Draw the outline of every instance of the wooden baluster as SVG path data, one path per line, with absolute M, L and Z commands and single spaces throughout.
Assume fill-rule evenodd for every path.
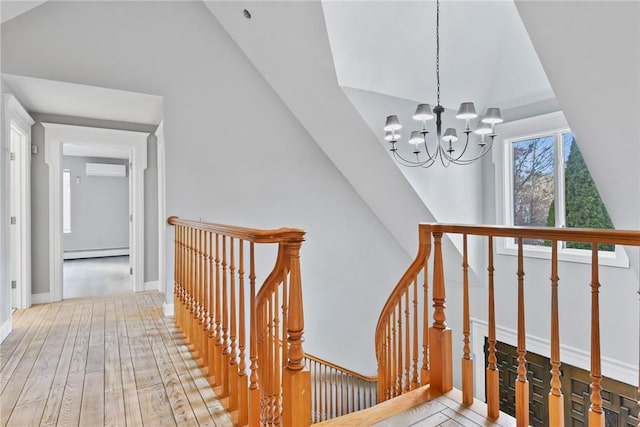
M 180 260 L 179 264 L 180 268 L 180 304 L 179 308 L 180 328 L 183 335 L 185 334 L 185 320 L 186 298 L 187 296 L 186 289 L 186 238 L 185 227 L 181 225 L 180 234 L 181 247 L 180 252 Z
M 405 350 L 404 371 L 405 369 L 404 378 L 405 376 L 404 391 L 406 392 L 410 390 L 410 384 L 411 352 L 410 329 L 410 315 L 409 294 L 408 290 L 405 294 Z
M 199 242 L 199 235 L 200 231 L 197 229 L 193 229 L 193 266 L 194 270 L 193 291 L 193 305 L 191 322 L 192 322 L 191 328 L 192 334 L 193 353 L 194 357 L 198 362 L 200 364 L 199 360 L 201 356 L 200 349 L 199 331 L 200 313 L 200 265 Z
M 174 320 L 178 328 L 182 329 L 180 312 L 181 302 L 181 261 L 180 257 L 181 253 L 181 226 L 177 225 L 174 228 Z
M 399 297 L 397 309 L 398 310 L 397 315 L 398 334 L 397 336 L 398 340 L 397 353 L 397 386 L 396 384 L 397 395 L 401 395 L 403 391 L 403 337 L 402 320 L 403 316 L 402 309 L 402 299 Z
M 396 370 L 397 362 L 397 355 L 396 324 L 396 310 L 394 309 L 392 313 L 390 326 L 392 335 L 391 336 L 390 359 L 390 380 L 389 384 L 390 392 L 390 398 L 396 397 L 397 393 L 397 380 L 396 376 L 397 368 Z
M 324 382 L 323 380 L 324 388 L 324 400 L 325 402 L 323 416 L 323 420 L 325 420 L 329 418 L 330 414 L 330 402 L 329 398 L 330 390 L 329 391 L 328 386 L 327 373 L 328 367 L 325 366 L 324 371 Z
M 525 313 L 524 296 L 524 277 L 523 254 L 523 239 L 518 237 L 518 268 L 517 272 L 518 282 L 518 334 L 517 339 L 518 343 L 517 347 L 518 361 L 516 387 L 516 421 L 518 427 L 529 426 L 529 386 L 527 378 L 526 353 Z
M 187 230 L 187 259 L 188 263 L 187 268 L 187 306 L 185 312 L 185 334 L 189 349 L 193 350 L 191 333 L 193 302 L 193 249 L 192 245 L 193 237 L 193 230 L 189 227 Z
M 446 298 L 443 261 L 442 260 L 441 232 L 433 232 L 434 242 L 433 305 L 434 310 L 433 317 L 434 322 L 430 330 L 430 350 L 429 354 L 431 358 L 431 388 L 435 394 L 449 392 L 453 387 L 452 360 L 452 351 L 451 330 L 447 327 L 445 310 L 446 306 Z
M 230 384 L 229 411 L 238 409 L 238 400 L 239 396 L 238 389 L 237 340 L 236 302 L 235 277 L 236 270 L 235 257 L 235 239 L 230 237 L 230 264 L 229 268 L 230 282 L 230 331 L 229 333 L 230 343 L 228 372 Z
M 223 385 L 223 359 L 222 355 L 223 349 L 222 314 L 221 286 L 222 287 L 220 272 L 220 264 L 221 260 L 220 251 L 220 236 L 216 232 L 215 237 L 215 305 L 215 371 L 216 385 L 220 387 Z
M 425 238 L 422 232 L 420 238 L 427 241 L 427 251 L 424 262 L 423 273 L 423 358 L 421 372 L 421 377 L 420 381 L 422 386 L 426 385 L 430 383 L 430 372 L 429 349 L 429 287 L 429 267 L 428 269 L 431 246 L 430 242 L 431 240 L 431 233 L 428 233 Z
M 487 415 L 489 419 L 497 419 L 499 415 L 499 372 L 497 368 L 496 345 L 495 297 L 494 282 L 494 263 L 493 236 L 489 236 L 488 239 L 488 336 L 488 365 L 486 371 L 486 383 Z
M 208 361 L 209 371 L 209 382 L 213 385 L 217 384 L 216 376 L 219 375 L 216 371 L 216 327 L 215 320 L 216 310 L 215 306 L 216 302 L 215 289 L 215 266 L 214 262 L 215 256 L 214 239 L 216 235 L 212 232 L 208 232 L 208 261 L 209 265 L 208 272 L 209 304 L 208 348 L 209 362 Z
M 308 371 L 304 369 L 302 361 L 304 354 L 303 346 L 304 322 L 304 316 L 300 267 L 300 253 L 301 241 L 289 243 L 289 262 L 290 274 L 289 279 L 290 283 L 289 290 L 288 336 L 289 350 L 287 363 L 283 373 L 283 423 L 285 427 L 304 427 L 310 425 L 311 400 L 308 392 L 310 385 L 310 376 Z
M 418 370 L 418 353 L 419 343 L 418 324 L 419 326 L 418 317 L 418 281 L 417 276 L 413 283 L 413 287 L 414 291 L 413 296 L 413 371 L 412 384 L 411 389 L 415 389 L 419 387 Z
M 208 338 L 207 327 L 208 305 L 206 279 L 207 279 L 206 270 L 207 261 L 206 252 L 206 243 L 204 230 L 199 230 L 200 240 L 200 287 L 201 305 L 200 318 L 199 339 L 203 370 L 207 375 L 208 371 L 207 362 L 208 364 L 208 347 L 207 342 Z
M 287 342 L 288 316 L 288 288 L 289 288 L 287 275 L 287 271 L 284 271 L 282 281 L 282 312 L 283 314 L 281 331 L 282 353 L 282 362 L 286 361 L 288 358 L 288 346 L 284 344 Z
M 239 361 L 238 383 L 239 395 L 239 405 L 238 424 L 242 426 L 246 425 L 248 421 L 248 379 L 246 371 L 246 336 L 245 313 L 245 290 L 244 277 L 245 273 L 244 266 L 244 248 L 245 244 L 244 240 L 239 240 L 239 269 L 238 273 L 239 277 Z
M 222 328 L 222 364 L 221 368 L 222 386 L 222 396 L 225 397 L 229 396 L 229 373 L 228 368 L 230 361 L 229 332 L 228 280 L 227 245 L 227 236 L 222 235 L 222 318 L 221 322 Z
M 280 321 L 279 312 L 280 308 L 279 297 L 279 287 L 274 288 L 273 327 L 273 335 L 274 339 L 272 349 L 274 356 L 274 361 L 273 368 L 274 374 L 272 386 L 272 397 L 273 403 L 275 424 L 280 424 L 279 422 L 282 410 L 282 405 L 280 392 L 281 388 L 281 379 L 280 377 L 282 364 L 280 359 L 281 347 L 284 347 L 285 342 L 280 343 Z M 284 279 L 283 287 L 286 287 L 286 277 Z M 286 272 L 282 274 L 286 276 Z
M 463 261 L 462 265 L 463 273 L 463 341 L 464 345 L 463 349 L 462 368 L 462 381 L 463 405 L 472 405 L 474 400 L 473 391 L 473 361 L 471 356 L 470 343 L 470 325 L 469 302 L 469 288 L 468 265 L 468 255 L 467 234 L 463 234 Z
M 190 290 L 191 302 L 190 307 L 189 330 L 189 339 L 191 350 L 194 354 L 194 358 L 197 358 L 196 331 L 197 305 L 197 260 L 196 235 L 197 230 L 192 227 L 190 234 L 191 240 L 190 244 L 191 250 L 191 269 Z
M 249 388 L 249 425 L 252 427 L 258 426 L 260 421 L 260 391 L 258 385 L 258 339 L 256 293 L 256 281 L 254 257 L 254 242 L 249 242 L 250 251 L 249 258 L 250 273 L 249 271 L 250 297 L 250 365 Z
M 558 288 L 558 255 L 557 257 L 558 242 L 554 240 L 552 244 L 551 275 L 551 289 L 552 293 L 551 298 L 551 360 L 550 362 L 552 367 L 551 372 L 552 377 L 550 383 L 551 389 L 549 395 L 549 424 L 553 426 L 564 427 L 564 410 L 563 395 L 561 391 L 560 352 L 559 323 Z
M 274 417 L 274 391 L 273 387 L 274 381 L 274 374 L 275 364 L 273 347 L 274 349 L 274 343 L 273 308 L 273 294 L 268 297 L 266 305 L 267 323 L 266 346 L 265 346 L 267 354 L 266 362 L 267 374 L 265 378 L 266 390 L 266 403 L 267 407 L 266 418 L 269 424 L 273 423 Z
M 386 331 L 386 352 L 385 356 L 386 360 L 384 372 L 384 388 L 382 388 L 384 400 L 388 400 L 392 397 L 391 393 L 393 365 L 392 358 L 393 347 L 392 336 L 393 332 L 392 331 L 391 323 L 387 320 Z
M 591 389 L 589 416 L 589 427 L 605 427 L 605 418 L 602 406 L 601 388 L 601 377 L 600 342 L 599 311 L 599 273 L 598 246 L 597 242 L 592 242 L 592 278 L 591 283 L 592 293 L 591 316 Z

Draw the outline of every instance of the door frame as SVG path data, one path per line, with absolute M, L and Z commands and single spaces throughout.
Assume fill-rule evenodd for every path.
M 17 300 L 17 308 L 23 309 L 31 307 L 31 293 L 32 289 L 31 278 L 31 175 L 30 171 L 31 161 L 31 127 L 35 122 L 13 94 L 4 94 L 5 109 L 4 137 L 10 153 L 11 149 L 11 132 L 14 127 L 26 137 L 21 142 L 16 157 L 18 172 L 18 182 L 14 184 L 12 176 L 9 180 L 10 205 L 15 191 L 19 192 L 20 204 L 16 221 L 18 229 L 18 239 L 20 243 L 18 253 L 18 263 L 19 267 L 18 276 L 20 280 L 16 288 Z M 12 264 L 8 271 L 14 270 Z
M 129 148 L 130 176 L 132 183 L 132 202 L 131 210 L 132 226 L 130 256 L 132 291 L 137 292 L 144 290 L 144 172 L 147 166 L 147 143 L 149 133 L 49 123 L 43 123 L 45 130 L 45 161 L 49 166 L 49 257 L 50 301 L 60 301 L 63 297 L 62 287 L 63 279 L 62 209 L 62 144 L 67 143 L 100 146 L 108 145 Z

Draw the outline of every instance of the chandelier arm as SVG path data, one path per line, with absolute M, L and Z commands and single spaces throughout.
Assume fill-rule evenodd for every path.
M 428 167 L 431 165 L 427 166 L 423 166 L 430 162 L 432 164 L 434 160 L 433 158 L 429 158 L 424 161 L 420 162 L 415 162 L 407 159 L 401 156 L 397 151 L 393 151 L 395 159 L 402 165 L 406 167 Z
M 462 165 L 468 165 L 474 162 L 483 157 L 488 153 L 491 151 L 493 145 L 494 139 L 496 135 L 492 135 L 491 137 L 490 135 L 490 142 L 486 144 L 486 145 L 479 155 L 476 156 L 472 158 L 466 159 L 461 159 L 463 160 L 457 159 L 451 161 L 455 164 Z
M 459 156 L 455 157 L 447 154 L 447 158 L 454 163 L 460 160 L 464 162 L 467 159 L 461 160 L 462 157 L 465 153 L 468 147 L 469 141 L 469 133 L 465 131 L 466 137 L 465 144 Z

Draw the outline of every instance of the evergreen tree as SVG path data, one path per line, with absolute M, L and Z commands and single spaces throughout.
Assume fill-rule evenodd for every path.
M 574 138 L 571 143 L 569 158 L 566 160 L 565 177 L 565 192 L 566 226 L 570 228 L 584 228 L 613 229 L 613 224 L 603 203 Z M 588 243 L 568 242 L 567 248 L 590 249 L 592 245 Z M 554 224 L 554 204 L 550 208 L 547 224 Z M 601 245 L 599 250 L 614 251 L 614 245 Z

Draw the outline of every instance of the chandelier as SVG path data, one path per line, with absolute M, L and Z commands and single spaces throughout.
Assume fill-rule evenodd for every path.
M 432 110 L 429 104 L 419 104 L 412 118 L 421 123 L 421 129 L 410 132 L 408 143 L 413 146 L 413 153 L 415 160 L 404 157 L 399 153 L 397 145 L 401 136 L 399 131 L 402 127 L 397 115 L 387 116 L 384 128 L 385 134 L 384 139 L 391 144 L 390 150 L 397 162 L 404 166 L 429 168 L 439 160 L 444 167 L 448 167 L 451 163 L 461 165 L 468 165 L 481 158 L 491 150 L 495 136 L 495 125 L 502 122 L 500 108 L 488 108 L 483 116 L 479 117 L 472 102 L 462 102 L 455 117 L 465 121 L 465 127 L 462 131 L 464 143 L 458 141 L 456 128 L 447 128 L 442 135 L 442 116 L 446 109 L 440 105 L 440 35 L 439 31 L 440 23 L 440 1 L 436 1 L 436 62 L 437 104 Z M 434 119 L 434 113 L 436 121 L 436 133 L 435 144 L 428 140 L 427 121 Z M 470 144 L 470 136 L 472 132 L 479 136 L 477 153 L 465 156 Z M 471 120 L 478 118 L 476 130 L 471 131 Z

